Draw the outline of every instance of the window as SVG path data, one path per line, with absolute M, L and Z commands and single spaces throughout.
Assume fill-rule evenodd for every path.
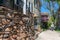
M 27 0 L 26 1 L 26 10 L 28 10 L 28 4 Z
M 34 5 L 38 4 L 37 3 L 37 0 L 34 0 Z
M 37 7 L 38 7 L 37 0 L 34 0 L 34 6 Z
M 30 12 L 32 12 L 33 8 L 33 4 L 31 2 L 30 4 Z
M 28 4 L 28 10 L 30 13 L 30 1 Z
M 30 6 L 29 8 L 30 5 L 30 2 L 27 1 L 29 0 L 26 0 L 26 11 L 30 10 Z
M 31 7 L 33 13 L 33 2 L 32 4 L 32 9 Z
M 33 12 L 33 3 L 31 3 L 31 12 Z
M 14 0 L 14 4 L 17 6 L 23 7 L 23 1 L 21 0 Z
M 19 4 L 19 0 L 14 0 L 14 4 L 18 5 Z
M 14 4 L 16 4 L 17 0 L 14 0 Z
M 19 7 L 20 5 L 23 9 L 23 5 L 24 5 L 22 0 L 19 0 Z
M 0 5 L 4 4 L 3 3 L 3 0 L 0 0 Z
M 14 0 L 10 0 L 10 4 L 13 9 L 14 7 Z
M 37 18 L 35 16 L 34 21 L 34 25 L 37 25 Z
M 30 13 L 31 11 L 31 2 L 30 4 Z

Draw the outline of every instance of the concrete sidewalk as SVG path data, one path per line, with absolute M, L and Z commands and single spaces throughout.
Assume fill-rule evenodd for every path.
M 39 37 L 35 40 L 60 40 L 60 33 L 59 33 L 55 31 L 48 30 L 46 31 L 45 31 L 39 34 Z

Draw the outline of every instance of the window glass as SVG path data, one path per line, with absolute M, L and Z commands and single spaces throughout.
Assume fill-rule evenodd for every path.
M 0 5 L 4 4 L 3 3 L 3 0 L 0 0 Z

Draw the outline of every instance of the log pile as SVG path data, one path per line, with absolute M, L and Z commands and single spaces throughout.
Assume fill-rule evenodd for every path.
M 3 35 L 2 38 L 7 39 L 7 40 L 11 40 L 14 39 L 14 40 L 35 40 L 33 38 L 34 37 L 34 28 L 32 24 L 33 22 L 31 22 L 31 18 L 32 16 L 30 17 L 28 15 L 25 15 L 17 12 L 12 12 L 12 13 L 9 13 L 9 11 L 5 11 L 5 10 L 4 11 L 2 9 L 3 13 L 5 13 L 4 17 L 1 17 L 1 19 L 0 20 L 1 22 L 0 22 L 0 29 L 2 30 L 0 31 L 0 36 Z M 11 11 L 11 10 L 10 11 Z M 1 13 L 1 12 L 0 12 Z M 30 22 L 31 22 L 31 23 Z M 3 29 L 2 29 L 3 28 Z

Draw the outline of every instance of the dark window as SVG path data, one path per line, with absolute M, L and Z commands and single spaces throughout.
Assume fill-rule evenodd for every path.
M 37 3 L 37 0 L 34 0 L 34 7 Z
M 30 13 L 30 1 L 29 4 L 28 10 Z
M 3 3 L 3 0 L 0 0 L 0 5 L 4 4 Z
M 23 1 L 21 0 L 14 0 L 14 3 L 16 6 L 23 7 Z
M 37 25 L 37 20 L 38 19 L 34 18 L 34 25 Z
M 10 4 L 13 9 L 14 7 L 14 0 L 10 0 Z
M 33 11 L 33 4 L 31 4 L 32 6 L 31 10 L 32 8 L 32 13 Z

